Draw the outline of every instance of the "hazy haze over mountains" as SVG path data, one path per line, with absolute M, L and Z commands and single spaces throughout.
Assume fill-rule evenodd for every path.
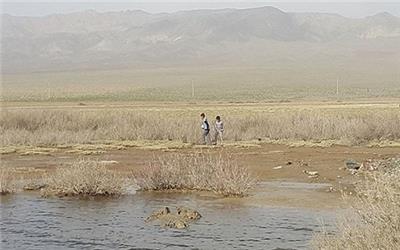
M 308 64 L 317 65 L 321 62 L 335 64 L 344 67 L 348 64 L 364 64 L 379 57 L 379 65 L 386 65 L 400 69 L 400 18 L 387 13 L 383 13 L 360 19 L 353 19 L 334 14 L 304 13 L 287 13 L 272 7 L 244 9 L 199 10 L 160 14 L 151 14 L 141 11 L 130 11 L 99 13 L 90 11 L 68 14 L 60 14 L 43 17 L 18 17 L 7 15 L 2 16 L 2 65 L 4 73 L 58 70 L 89 69 L 103 69 L 125 67 L 160 67 L 214 65 L 222 66 L 237 65 L 255 66 Z

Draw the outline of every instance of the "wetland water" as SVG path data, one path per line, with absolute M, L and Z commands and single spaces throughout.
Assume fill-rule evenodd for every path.
M 214 197 L 191 194 L 175 194 L 167 193 L 149 194 L 139 193 L 112 199 L 43 198 L 37 194 L 26 193 L 1 197 L 0 209 L 1 213 L 1 249 L 125 249 L 303 249 L 307 249 L 312 235 L 320 229 L 321 220 L 327 223 L 326 228 L 331 229 L 335 215 L 334 211 L 315 211 L 297 208 L 265 207 L 254 207 L 243 204 L 234 204 Z M 203 216 L 200 221 L 190 225 L 188 229 L 180 230 L 161 228 L 156 224 L 147 224 L 143 221 L 153 210 L 165 206 L 176 206 L 183 205 L 198 209 Z

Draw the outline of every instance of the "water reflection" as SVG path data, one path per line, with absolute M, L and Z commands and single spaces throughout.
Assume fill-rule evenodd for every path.
M 187 248 L 194 249 L 300 249 L 308 248 L 308 243 L 314 232 L 319 229 L 321 219 L 331 223 L 333 218 L 333 212 L 319 212 L 303 209 L 280 208 L 274 207 L 251 207 L 238 204 L 228 203 L 216 198 L 191 194 L 147 194 L 139 193 L 135 195 L 126 196 L 115 199 L 93 199 L 55 198 L 47 199 L 27 194 L 2 197 L 0 206 L 1 210 L 1 242 L 2 249 L 162 249 L 166 248 L 175 249 Z M 196 208 L 203 214 L 202 219 L 185 230 L 163 229 L 154 224 L 144 224 L 144 218 L 153 210 L 165 205 L 172 206 L 184 205 Z

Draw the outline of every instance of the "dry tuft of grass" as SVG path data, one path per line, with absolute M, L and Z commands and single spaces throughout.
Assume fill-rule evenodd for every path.
M 141 190 L 187 190 L 210 191 L 227 196 L 244 196 L 255 183 L 255 179 L 252 178 L 247 168 L 240 167 L 232 157 L 222 153 L 218 155 L 213 155 L 202 153 L 185 155 L 183 154 L 173 154 L 161 157 L 150 163 L 148 167 L 139 172 L 134 175 L 138 185 Z
M 16 188 L 14 174 L 13 176 L 13 171 L 7 168 L 1 167 L 0 170 L 0 194 L 2 195 L 9 194 L 15 192 Z
M 384 170 L 371 173 L 366 177 L 365 181 L 359 183 L 356 187 L 357 196 L 354 202 L 352 212 L 345 218 L 341 218 L 338 223 L 338 232 L 335 234 L 324 232 L 318 235 L 314 238 L 313 243 L 315 249 L 337 250 L 348 249 L 360 249 L 371 250 L 380 249 L 395 250 L 400 249 L 400 159 L 390 161 L 391 167 Z
M 105 165 L 96 161 L 80 160 L 73 163 L 69 166 L 58 168 L 55 173 L 46 176 L 46 186 L 43 190 L 43 195 L 46 196 L 54 195 L 59 196 L 113 196 L 122 194 L 124 184 L 124 180 L 118 176 L 114 172 L 107 169 Z

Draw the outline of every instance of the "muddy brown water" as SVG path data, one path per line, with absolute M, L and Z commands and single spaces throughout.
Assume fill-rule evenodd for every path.
M 1 197 L 0 209 L 1 213 L 1 249 L 183 249 L 308 249 L 310 240 L 313 234 L 319 231 L 322 224 L 329 230 L 334 230 L 335 211 L 329 210 L 316 211 L 302 208 L 271 207 L 265 206 L 258 207 L 237 203 L 227 202 L 221 198 L 198 194 L 154 193 L 138 193 L 117 198 L 98 199 L 56 198 L 41 198 L 38 194 L 25 193 L 21 194 Z M 181 230 L 162 228 L 155 223 L 147 224 L 143 221 L 153 210 L 167 205 L 171 206 L 184 205 L 198 209 L 204 217 L 199 221 L 190 225 L 189 229 Z

